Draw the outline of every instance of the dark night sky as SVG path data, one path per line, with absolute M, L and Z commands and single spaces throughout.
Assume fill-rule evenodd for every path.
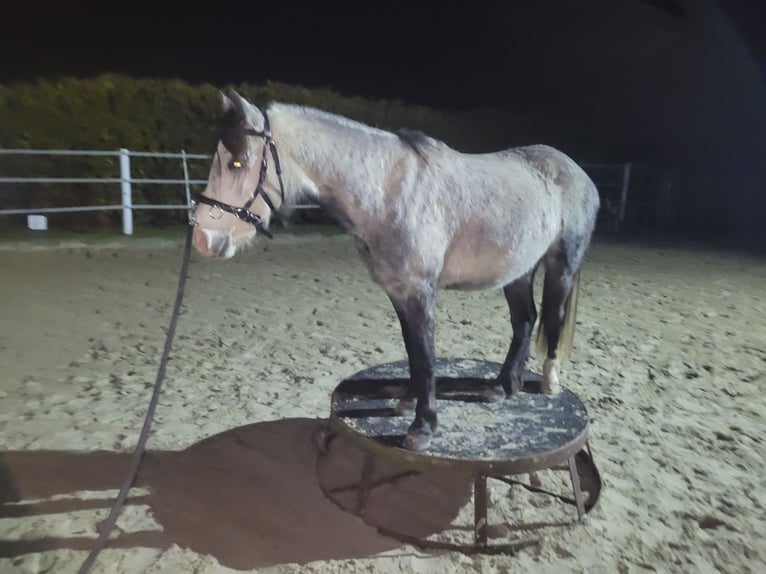
M 140 76 L 175 76 L 194 82 L 258 82 L 267 79 L 305 85 L 332 87 L 344 93 L 400 99 L 441 107 L 502 106 L 512 108 L 534 106 L 539 100 L 536 90 L 547 90 L 550 86 L 527 86 L 525 76 L 540 80 L 534 73 L 535 61 L 549 63 L 575 46 L 535 41 L 533 32 L 541 19 L 550 19 L 552 26 L 568 25 L 569 13 L 559 7 L 570 0 L 500 0 L 492 2 L 402 2 L 390 1 L 308 2 L 255 0 L 248 2 L 189 1 L 175 6 L 167 2 L 49 2 L 43 9 L 35 2 L 5 1 L 0 29 L 0 82 L 61 74 L 90 75 L 111 71 Z M 632 17 L 646 18 L 644 34 L 652 34 L 652 29 L 676 26 L 693 17 L 682 0 L 608 0 L 613 5 L 623 4 Z M 755 23 L 766 19 L 762 0 L 725 0 L 726 10 L 763 63 L 766 52 L 766 40 L 759 35 Z M 603 9 L 604 1 L 578 1 L 582 36 L 589 36 L 614 15 Z
M 175 76 L 195 82 L 258 82 L 268 79 L 304 85 L 333 87 L 345 93 L 402 99 L 436 105 L 473 106 L 494 100 L 486 77 L 495 75 L 504 38 L 499 19 L 513 17 L 514 2 L 493 2 L 483 9 L 468 9 L 464 3 L 370 2 L 255 2 L 202 2 L 198 7 L 189 2 L 175 10 L 163 2 L 147 3 L 74 2 L 52 4 L 51 8 L 40 12 L 27 3 L 19 3 L 15 21 L 5 20 L 0 40 L 2 47 L 0 81 L 63 73 L 90 75 L 110 71 L 142 76 Z

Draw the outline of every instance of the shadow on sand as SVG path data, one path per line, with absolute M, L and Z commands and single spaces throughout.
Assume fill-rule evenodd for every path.
M 148 487 L 150 494 L 129 498 L 126 504 L 146 504 L 162 529 L 123 533 L 110 541 L 109 548 L 168 548 L 173 544 L 215 557 L 221 565 L 236 569 L 250 569 L 286 563 L 305 563 L 318 560 L 361 558 L 400 547 L 403 543 L 383 535 L 328 499 L 318 484 L 317 467 L 324 421 L 311 419 L 290 419 L 243 426 L 205 439 L 182 451 L 147 451 L 135 487 Z M 114 499 L 71 498 L 48 500 L 57 495 L 116 489 L 122 484 L 130 462 L 131 453 L 51 451 L 0 451 L 0 518 L 46 515 L 98 508 L 110 509 Z M 377 523 L 419 539 L 445 529 L 471 497 L 471 477 L 450 473 L 441 475 L 411 474 L 373 491 L 364 503 Z M 0 540 L 0 557 L 9 557 L 61 548 L 90 551 L 95 538 L 74 536 Z M 322 465 L 323 483 L 353 484 L 359 476 L 346 476 L 361 453 L 351 444 L 342 443 L 333 447 L 337 465 Z

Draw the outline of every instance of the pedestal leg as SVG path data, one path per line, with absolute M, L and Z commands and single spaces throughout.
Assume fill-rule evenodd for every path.
M 487 477 L 483 475 L 476 475 L 474 483 L 474 526 L 475 542 L 476 546 L 487 547 Z
M 572 456 L 568 460 L 570 475 L 578 516 L 578 520 L 583 523 L 585 516 L 584 498 L 581 490 L 579 472 L 576 463 L 576 457 Z

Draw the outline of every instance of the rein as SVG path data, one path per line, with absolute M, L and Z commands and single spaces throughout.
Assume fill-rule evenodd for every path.
M 167 333 L 164 347 L 157 373 L 152 393 L 138 441 L 134 449 L 127 475 L 119 491 L 108 516 L 102 524 L 98 527 L 99 535 L 95 542 L 93 547 L 79 569 L 77 574 L 88 574 L 92 569 L 97 557 L 109 542 L 109 536 L 114 528 L 121 510 L 136 479 L 145 451 L 165 375 L 183 299 L 188 272 L 192 242 L 193 222 L 189 211 L 189 224 L 185 240 L 184 249 L 175 301 Z
M 245 128 L 245 134 L 249 136 L 261 137 L 264 143 L 258 182 L 249 200 L 240 208 L 202 195 L 198 195 L 198 202 L 206 204 L 231 214 L 241 220 L 254 226 L 258 232 L 273 240 L 273 235 L 264 227 L 261 216 L 248 210 L 259 195 L 269 208 L 273 216 L 280 220 L 282 220 L 273 202 L 266 192 L 264 186 L 268 169 L 268 159 L 267 148 L 273 158 L 280 189 L 281 206 L 285 201 L 285 193 L 281 167 L 277 148 L 271 133 L 269 119 L 265 111 L 261 111 L 264 119 L 264 130 L 257 130 L 250 128 Z
M 111 532 L 115 528 L 118 517 L 136 480 L 145 451 L 165 375 L 183 299 L 188 272 L 192 243 L 192 234 L 196 222 L 194 216 L 195 201 L 190 204 L 189 219 L 175 301 L 165 342 L 152 393 L 138 441 L 133 452 L 129 469 L 108 516 L 98 529 L 99 533 L 93 547 L 79 569 L 77 574 L 86 574 L 90 573 L 100 552 L 107 546 Z M 263 188 L 267 173 L 268 165 L 267 147 L 273 158 L 279 182 L 281 202 L 285 201 L 284 187 L 278 153 L 270 131 L 268 118 L 264 112 L 264 129 L 260 131 L 249 129 L 244 130 L 246 134 L 263 138 L 264 147 L 258 183 L 251 197 L 243 207 L 237 207 L 199 195 L 199 201 L 232 214 L 242 220 L 255 226 L 258 232 L 273 240 L 272 234 L 264 227 L 261 219 L 257 214 L 250 212 L 249 208 L 255 200 L 260 195 L 276 217 L 280 218 L 273 203 Z

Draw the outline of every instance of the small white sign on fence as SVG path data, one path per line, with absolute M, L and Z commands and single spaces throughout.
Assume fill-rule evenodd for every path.
M 43 215 L 28 215 L 27 219 L 28 221 L 28 228 L 31 230 L 47 230 L 48 226 L 47 217 Z

